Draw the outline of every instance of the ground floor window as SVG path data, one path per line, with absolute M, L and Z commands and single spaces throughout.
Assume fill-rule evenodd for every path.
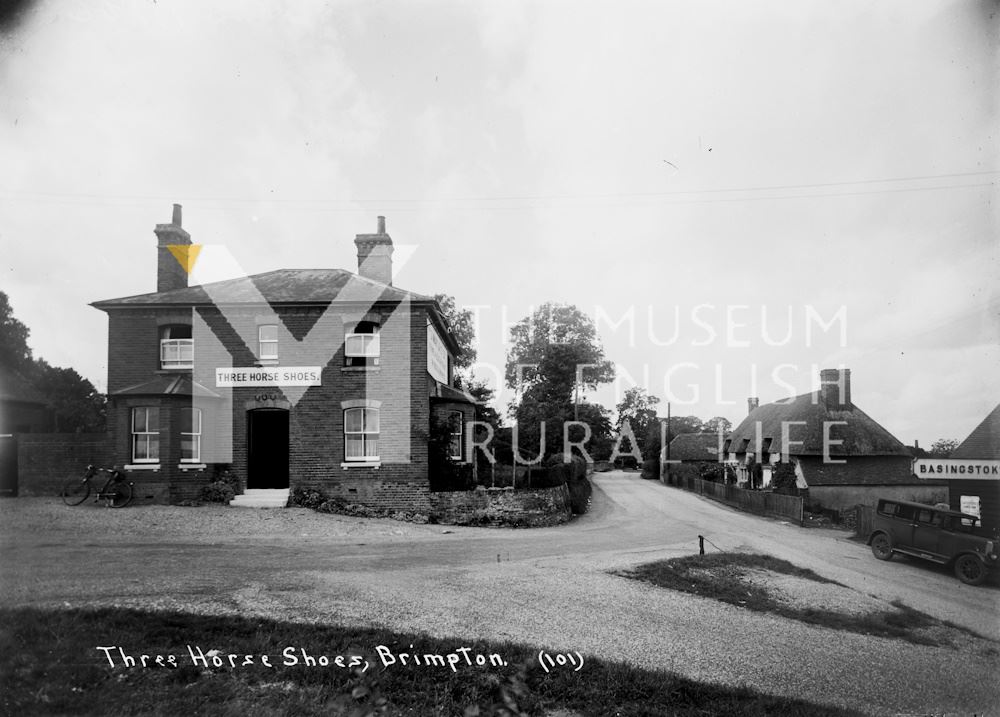
M 344 417 L 345 457 L 347 461 L 369 461 L 378 460 L 379 456 L 378 442 L 379 436 L 379 409 L 368 407 L 358 407 L 344 410 Z
M 449 448 L 449 457 L 454 460 L 459 461 L 464 460 L 464 453 L 463 449 L 464 445 L 464 426 L 463 415 L 460 411 L 450 412 L 449 420 L 451 433 Z
M 180 433 L 181 437 L 181 462 L 194 463 L 201 463 L 202 409 L 185 407 L 181 409 Z
M 131 431 L 132 437 L 132 459 L 134 463 L 155 463 L 159 461 L 159 407 L 134 407 L 132 411 Z

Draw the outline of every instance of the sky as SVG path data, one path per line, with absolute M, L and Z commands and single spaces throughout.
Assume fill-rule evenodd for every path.
M 30 327 L 33 353 L 106 387 L 107 319 L 90 301 L 155 291 L 155 224 L 168 222 L 176 201 L 194 242 L 223 246 L 248 275 L 283 268 L 357 268 L 354 235 L 373 232 L 381 214 L 398 250 L 394 284 L 419 293 L 448 293 L 478 314 L 478 375 L 494 385 L 505 360 L 507 327 L 547 300 L 573 304 L 595 319 L 607 357 L 619 364 L 618 381 L 586 396 L 611 408 L 625 388 L 641 385 L 679 415 L 743 419 L 749 395 L 766 402 L 815 389 L 820 368 L 851 368 L 853 402 L 906 443 L 965 437 L 1000 400 L 999 87 L 1000 4 L 993 2 L 434 2 L 229 2 L 98 0 L 84 4 L 42 0 L 0 27 L 0 288 L 8 293 L 16 316 Z

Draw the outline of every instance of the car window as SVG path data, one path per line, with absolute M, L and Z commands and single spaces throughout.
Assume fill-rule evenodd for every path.
M 914 506 L 898 505 L 895 513 L 895 517 L 906 520 L 914 520 L 915 509 Z
M 917 510 L 916 522 L 923 524 L 931 524 L 940 525 L 940 515 L 931 510 Z

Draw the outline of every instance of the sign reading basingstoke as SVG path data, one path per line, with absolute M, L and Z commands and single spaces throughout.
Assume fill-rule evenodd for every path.
M 1000 460 L 927 459 L 915 459 L 913 466 L 913 472 L 918 478 L 933 479 L 1000 479 Z
M 216 368 L 216 387 L 293 386 L 317 386 L 321 385 L 322 368 L 318 366 L 307 367 L 270 367 Z
M 448 384 L 448 355 L 447 350 L 444 344 L 433 325 L 427 324 L 427 370 L 434 379 L 443 384 Z

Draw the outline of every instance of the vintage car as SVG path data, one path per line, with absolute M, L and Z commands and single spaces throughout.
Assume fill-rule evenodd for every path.
M 873 528 L 867 540 L 876 559 L 890 560 L 894 552 L 952 566 L 957 577 L 964 583 L 975 585 L 982 583 L 989 572 L 998 566 L 997 541 L 974 533 L 978 517 L 949 509 L 943 505 L 935 506 L 918 503 L 885 499 L 879 499 L 873 519 Z

